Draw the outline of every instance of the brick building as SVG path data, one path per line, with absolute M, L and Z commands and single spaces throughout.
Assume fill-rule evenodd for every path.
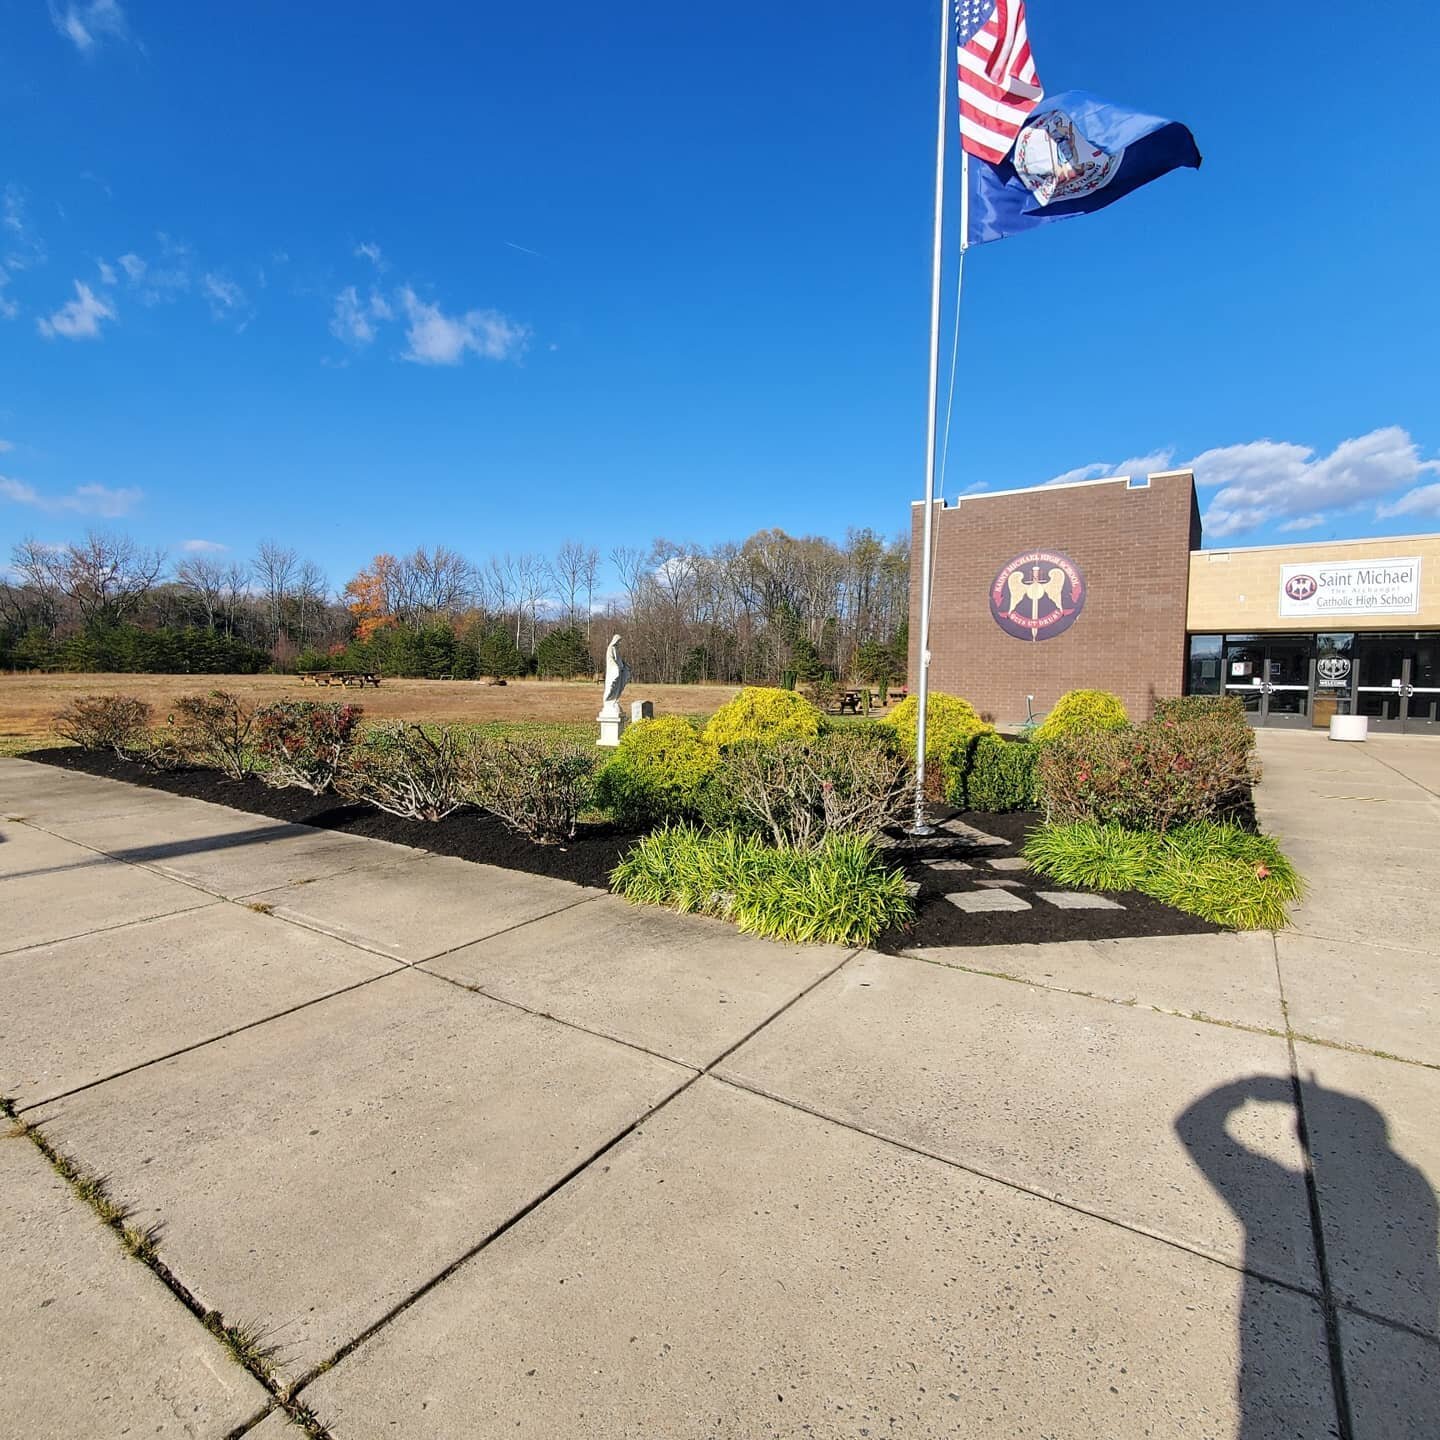
M 1321 726 L 1337 711 L 1368 714 L 1373 728 L 1440 734 L 1440 535 L 1228 549 L 1203 549 L 1194 476 L 1183 471 L 978 494 L 935 506 L 930 688 L 963 696 L 1002 723 L 1024 720 L 1029 705 L 1043 715 L 1067 689 L 1090 687 L 1113 691 L 1136 719 L 1148 716 L 1157 698 L 1187 693 L 1237 693 L 1257 725 Z M 923 503 L 912 507 L 910 688 L 918 675 Z

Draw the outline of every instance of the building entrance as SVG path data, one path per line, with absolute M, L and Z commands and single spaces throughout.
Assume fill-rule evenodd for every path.
M 1227 636 L 1225 643 L 1223 669 L 1223 692 L 1240 697 L 1250 722 L 1254 726 L 1309 727 L 1312 693 L 1311 664 L 1313 637 Z
M 1357 637 L 1358 671 L 1355 701 L 1357 713 L 1368 716 L 1371 730 L 1407 733 L 1440 733 L 1440 635 L 1416 634 L 1386 634 Z

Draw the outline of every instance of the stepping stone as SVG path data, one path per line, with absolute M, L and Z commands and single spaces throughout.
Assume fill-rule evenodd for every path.
M 1101 895 L 1087 892 L 1036 892 L 1039 898 L 1061 909 L 1080 910 L 1124 910 L 1122 905 Z
M 944 898 L 955 907 L 967 913 L 998 912 L 1012 912 L 1031 909 L 1029 902 L 1021 896 L 1008 889 L 989 888 L 950 894 Z
M 917 898 L 920 892 L 921 886 L 919 882 L 910 881 L 905 883 L 904 889 L 908 898 L 913 899 Z
M 979 878 L 976 883 L 980 886 L 990 888 L 1000 888 L 1019 889 L 1023 888 L 1019 881 L 1003 878 Z
M 936 860 L 927 862 L 927 867 L 932 870 L 947 873 L 972 871 L 974 867 L 969 862 L 958 860 Z
M 988 860 L 984 863 L 994 869 L 1005 871 L 1015 871 L 1026 870 L 1030 868 L 1029 861 L 1022 857 L 1003 857 Z
M 943 823 L 938 828 L 942 831 L 973 846 L 1000 846 L 1010 843 L 1002 837 L 994 836 L 959 821 L 951 820 Z

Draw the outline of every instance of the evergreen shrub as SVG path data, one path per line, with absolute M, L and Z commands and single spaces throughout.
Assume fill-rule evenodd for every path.
M 699 818 L 702 807 L 702 793 L 720 760 L 714 747 L 703 743 L 695 727 L 683 717 L 665 716 L 640 721 L 627 728 L 615 753 L 600 771 L 596 779 L 595 804 L 610 812 L 616 823 L 626 829 L 647 829 L 664 822 Z
M 995 813 L 1034 810 L 1039 804 L 1037 780 L 1038 747 L 1026 741 L 1007 741 L 998 734 L 982 733 L 964 745 L 964 753 L 953 756 L 951 765 L 952 787 L 948 796 L 951 803 L 962 809 Z
M 977 736 L 991 730 L 970 701 L 941 692 L 931 692 L 928 697 L 926 716 L 926 762 L 927 794 L 934 799 L 946 799 L 964 779 L 956 765 L 963 764 L 966 747 Z M 916 759 L 919 706 L 918 696 L 910 695 L 877 724 L 893 730 L 905 759 L 914 764 Z
M 802 696 L 791 691 L 777 688 L 752 686 L 743 688 L 738 695 L 711 716 L 701 736 L 705 743 L 718 748 L 748 741 L 770 742 L 786 738 L 813 739 L 821 732 L 825 721 L 821 711 Z
M 1033 733 L 1032 742 L 1044 745 L 1063 736 L 1118 730 L 1129 725 L 1129 717 L 1121 701 L 1112 693 L 1090 689 L 1075 689 L 1064 694 Z

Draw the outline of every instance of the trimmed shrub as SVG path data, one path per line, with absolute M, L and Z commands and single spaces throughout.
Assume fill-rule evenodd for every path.
M 827 836 L 841 832 L 873 836 L 898 818 L 905 802 L 909 770 L 891 733 L 877 726 L 831 731 L 812 740 L 783 740 L 770 745 L 752 743 L 728 748 L 711 787 L 728 799 L 743 829 L 758 832 L 776 846 L 810 850 L 823 844 Z
M 947 798 L 959 808 L 996 813 L 1030 810 L 1038 806 L 1037 767 L 1040 751 L 1032 743 L 1008 741 L 996 734 L 982 733 L 967 744 L 963 753 L 952 757 L 952 787 Z
M 1121 701 L 1111 693 L 1098 690 L 1078 689 L 1065 693 L 1033 733 L 1034 743 L 1045 744 L 1065 736 L 1117 730 L 1129 725 L 1129 718 Z
M 255 718 L 256 750 L 261 765 L 260 778 L 272 787 L 300 787 L 318 796 L 332 787 L 358 736 L 363 710 L 357 705 L 300 701 L 272 703 L 258 711 Z
M 1042 747 L 1038 765 L 1039 787 L 1047 819 L 1060 823 L 1084 820 L 1119 823 L 1133 829 L 1162 832 L 1189 821 L 1242 814 L 1259 775 L 1248 738 L 1224 720 L 1177 724 L 1163 722 L 1111 731 L 1093 731 L 1065 736 Z
M 1281 929 L 1288 923 L 1287 906 L 1303 895 L 1303 880 L 1274 840 L 1229 824 L 1202 821 L 1176 828 L 1165 835 L 1136 832 L 1114 824 L 1079 823 L 1044 827 L 1030 835 L 1023 852 L 1037 872 L 1063 885 L 1088 889 L 1139 891 L 1173 907 L 1231 929 Z
M 941 692 L 931 692 L 928 697 L 926 716 L 926 792 L 931 799 L 942 800 L 952 794 L 962 775 L 957 766 L 962 764 L 968 744 L 978 735 L 991 729 L 967 700 Z M 912 765 L 916 761 L 919 697 L 911 694 L 894 711 L 876 723 L 890 728 L 896 736 L 903 755 Z
M 777 848 L 735 831 L 703 832 L 684 825 L 659 830 L 641 840 L 612 873 L 612 887 L 633 903 L 661 905 L 684 912 L 696 912 L 734 921 L 740 929 L 782 941 L 864 946 L 885 930 L 904 924 L 913 915 L 903 874 L 886 866 L 872 841 L 855 834 L 832 834 L 814 849 Z
M 55 717 L 54 727 L 60 735 L 82 749 L 92 751 L 110 751 L 124 759 L 143 747 L 153 714 L 151 705 L 136 697 L 114 694 L 78 697 Z
M 371 728 L 360 743 L 349 749 L 336 775 L 334 790 L 346 799 L 362 801 L 401 818 L 437 822 L 461 807 L 472 797 L 467 762 L 473 743 L 463 731 L 447 726 L 421 726 L 401 721 Z
M 618 748 L 596 777 L 595 804 L 610 812 L 617 824 L 627 829 L 646 829 L 663 822 L 700 818 L 703 790 L 719 762 L 718 751 L 702 742 L 694 726 L 682 717 L 668 716 L 639 721 L 626 730 Z
M 540 844 L 559 843 L 574 837 L 580 815 L 591 802 L 597 758 L 592 748 L 570 741 L 548 741 L 534 734 L 484 739 L 472 748 L 465 763 L 473 801 L 500 818 L 509 828 Z
M 178 760 L 215 768 L 231 779 L 242 780 L 255 769 L 255 757 L 251 743 L 256 716 L 256 710 L 232 693 L 215 689 L 207 695 L 182 696 L 175 699 L 173 712 L 169 717 L 171 746 L 159 746 L 155 762 L 161 769 Z
M 702 734 L 703 742 L 717 748 L 749 741 L 771 742 L 786 738 L 813 739 L 822 731 L 824 720 L 821 711 L 803 697 L 791 691 L 768 687 L 744 687 L 737 697 L 715 712 L 706 725 Z
M 1248 722 L 1243 701 L 1238 695 L 1229 694 L 1222 696 L 1186 696 L 1157 700 L 1155 708 L 1155 723 L 1176 726 L 1195 724 L 1229 725 L 1248 748 L 1254 748 L 1256 741 L 1255 732 Z

